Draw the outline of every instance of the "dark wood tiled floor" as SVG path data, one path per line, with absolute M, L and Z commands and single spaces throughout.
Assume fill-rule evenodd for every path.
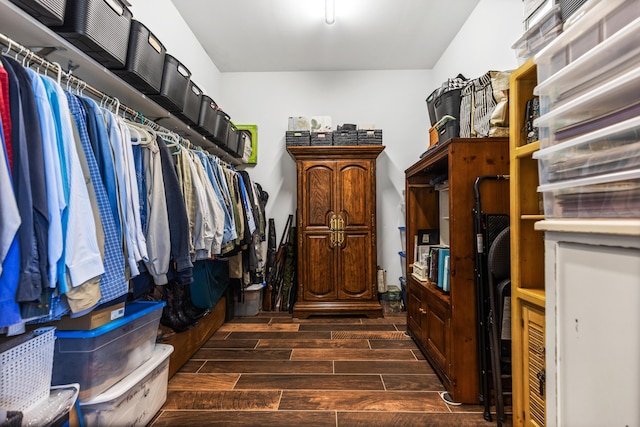
M 404 335 L 406 320 L 404 313 L 379 319 L 322 317 L 307 319 L 292 319 L 288 314 L 264 313 L 256 317 L 235 319 L 223 325 L 205 345 L 197 352 L 169 382 L 167 401 L 152 424 L 153 427 L 174 426 L 275 426 L 279 427 L 320 426 L 342 427 L 361 426 L 492 426 L 483 419 L 481 406 L 475 405 L 448 406 L 440 397 L 443 386 L 412 340 Z

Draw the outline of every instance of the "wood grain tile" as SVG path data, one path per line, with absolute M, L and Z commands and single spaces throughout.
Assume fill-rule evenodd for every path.
M 285 339 L 297 340 L 320 339 L 331 339 L 331 331 L 323 331 L 321 332 L 234 332 L 229 335 L 227 339 L 233 340 L 238 339 L 280 339 L 287 340 Z
M 210 339 L 200 348 L 251 348 L 251 349 L 255 348 L 259 341 L 257 340 L 228 339 L 224 340 L 214 339 Z
M 386 390 L 405 391 L 444 391 L 445 389 L 436 374 L 414 375 L 389 375 L 383 374 L 382 377 Z
M 383 384 L 379 375 L 304 375 L 242 374 L 234 389 L 277 390 L 384 390 Z
M 329 361 L 234 361 L 211 361 L 205 363 L 198 373 L 271 373 L 275 374 L 288 373 L 309 373 L 326 374 L 333 373 L 333 362 Z
M 222 325 L 219 330 L 221 332 L 297 332 L 300 325 L 296 324 L 254 324 L 232 323 L 228 323 Z
M 287 348 L 291 349 L 304 348 L 321 348 L 325 349 L 336 348 L 343 348 L 366 349 L 370 348 L 368 340 L 358 340 L 354 339 L 350 340 L 275 340 L 266 339 L 258 341 L 257 348 Z
M 204 361 L 190 360 L 184 364 L 178 372 L 183 373 L 195 373 L 203 366 L 205 362 Z
M 324 331 L 397 331 L 393 324 L 340 324 L 328 323 L 324 324 L 312 323 L 307 324 L 299 324 L 299 332 Z
M 397 361 L 393 362 L 381 361 L 334 361 L 335 373 L 373 373 L 396 374 L 435 374 L 430 365 L 425 361 L 417 361 Z
M 411 340 L 375 340 L 371 339 L 370 342 L 370 347 L 373 349 L 414 349 L 419 351 L 417 345 Z
M 238 391 L 234 390 L 228 391 L 194 391 L 168 390 L 167 395 L 167 399 L 162 409 L 203 410 L 203 409 L 214 410 L 231 410 L 235 411 L 254 410 L 273 410 L 277 409 L 281 393 L 280 391 Z
M 354 361 L 377 360 L 395 361 L 400 360 L 416 360 L 411 350 L 369 350 L 347 349 L 292 349 L 291 360 L 349 360 Z
M 232 323 L 253 324 L 266 324 L 270 323 L 271 319 L 272 318 L 266 317 L 260 317 L 254 316 L 256 317 L 235 317 L 226 323 Z
M 306 319 L 298 318 L 289 319 L 290 322 L 302 324 L 306 323 L 325 324 L 323 323 L 342 324 L 362 324 L 365 319 L 361 317 L 345 316 L 312 316 Z M 279 318 L 281 319 L 273 319 L 272 322 L 285 322 L 286 319 Z
M 417 360 L 426 360 L 426 358 L 419 349 L 414 349 L 412 351 L 414 355 Z
M 204 373 L 192 374 L 178 373 L 172 377 L 168 384 L 168 389 L 173 390 L 229 390 L 233 389 L 240 376 L 239 374 L 202 374 Z
M 331 331 L 332 339 L 359 339 L 382 340 L 410 340 L 410 338 L 404 336 L 403 333 L 396 331 Z
M 280 350 L 262 349 L 258 350 L 242 349 L 214 349 L 202 348 L 193 355 L 192 360 L 289 360 L 292 350 Z
M 390 413 L 378 412 L 338 412 L 338 427 L 413 427 L 417 426 L 426 427 L 440 427 L 444 426 L 461 427 L 486 427 L 492 425 L 483 420 L 482 415 L 473 414 L 431 413 L 417 412 L 394 412 Z
M 240 413 L 236 411 L 163 411 L 150 427 L 173 427 L 178 426 L 201 427 L 299 427 L 305 425 L 316 427 L 336 427 L 336 413 L 332 411 L 244 411 Z
M 284 390 L 279 406 L 279 410 L 326 410 L 349 411 L 353 410 L 372 411 L 387 411 L 394 412 L 399 411 L 442 412 L 449 412 L 447 406 L 440 398 L 437 392 L 404 392 L 360 391 L 333 391 L 329 393 L 325 391 L 290 391 Z

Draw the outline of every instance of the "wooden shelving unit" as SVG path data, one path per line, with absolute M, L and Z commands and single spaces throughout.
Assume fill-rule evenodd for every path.
M 545 422 L 544 374 L 545 366 L 545 321 L 544 240 L 543 233 L 534 229 L 534 224 L 544 219 L 537 188 L 539 182 L 537 161 L 531 157 L 539 148 L 539 142 L 528 143 L 522 127 L 525 122 L 526 101 L 533 97 L 533 90 L 537 83 L 537 70 L 532 58 L 511 74 L 510 89 L 510 195 L 511 201 L 510 216 L 511 238 L 511 275 L 512 285 L 511 302 L 512 324 L 512 358 L 513 426 L 542 426 Z M 541 382 L 543 393 L 540 394 Z
M 407 329 L 438 375 L 454 401 L 465 403 L 478 403 L 480 392 L 480 374 L 478 357 L 476 301 L 476 288 L 474 266 L 475 247 L 472 210 L 474 206 L 474 181 L 478 176 L 508 174 L 508 138 L 455 138 L 441 143 L 430 151 L 420 160 L 405 171 L 406 184 L 407 294 Z M 450 292 L 446 293 L 429 282 L 422 282 L 412 276 L 410 264 L 415 258 L 413 243 L 419 229 L 439 229 L 442 236 L 443 227 L 448 227 L 450 255 Z M 483 184 L 482 195 L 483 211 L 499 214 L 507 214 L 509 210 L 509 201 L 505 194 L 505 182 L 489 181 Z M 440 222 L 440 199 L 433 183 L 434 178 L 447 177 L 449 183 L 448 220 Z

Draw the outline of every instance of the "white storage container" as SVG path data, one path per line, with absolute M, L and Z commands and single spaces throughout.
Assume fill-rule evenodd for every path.
M 640 106 L 638 98 L 640 91 L 640 65 L 636 65 L 634 69 L 610 80 L 591 91 L 560 105 L 552 111 L 540 116 L 533 124 L 539 128 L 540 147 L 544 148 L 615 123 L 623 121 L 636 116 L 640 114 Z
M 534 153 L 533 158 L 538 159 L 540 185 L 606 174 L 640 168 L 640 116 L 632 119 L 609 126 L 567 141 L 561 144 L 547 147 Z
M 537 65 L 538 83 L 542 83 L 559 71 L 565 66 L 576 60 L 600 43 L 613 35 L 640 16 L 640 3 L 636 0 L 600 0 L 587 2 L 565 23 L 563 33 L 551 42 L 534 57 Z
M 538 192 L 543 193 L 545 218 L 625 218 L 640 217 L 640 168 L 634 170 L 620 172 L 538 186 Z
M 157 344 L 149 360 L 111 387 L 93 399 L 80 403 L 80 410 L 86 427 L 101 427 L 146 426 L 166 401 L 169 365 L 169 357 L 173 350 L 172 345 Z
M 253 316 L 257 315 L 262 304 L 262 292 L 263 286 L 260 284 L 252 284 L 244 289 L 244 302 L 238 301 L 235 304 L 234 311 L 234 315 L 239 317 L 248 316 Z
M 640 17 L 629 25 L 598 45 L 580 58 L 554 74 L 536 87 L 534 92 L 540 96 L 540 115 L 546 114 L 558 106 L 575 98 L 616 77 L 631 71 L 640 61 Z M 564 50 L 548 52 L 552 62 L 556 60 L 564 54 Z

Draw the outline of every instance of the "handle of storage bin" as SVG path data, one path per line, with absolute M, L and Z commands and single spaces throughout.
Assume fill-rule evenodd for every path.
M 115 12 L 119 15 L 121 16 L 124 12 L 124 7 L 114 0 L 104 0 L 105 3 Z
M 162 52 L 163 46 L 161 42 L 151 34 L 149 34 L 148 41 L 149 45 L 155 50 L 159 53 Z
M 177 67 L 177 71 L 186 78 L 190 77 L 191 74 L 189 70 L 181 64 L 180 63 Z
M 194 84 L 192 84 L 191 87 L 192 92 L 196 94 L 197 95 L 202 95 L 202 91 Z

